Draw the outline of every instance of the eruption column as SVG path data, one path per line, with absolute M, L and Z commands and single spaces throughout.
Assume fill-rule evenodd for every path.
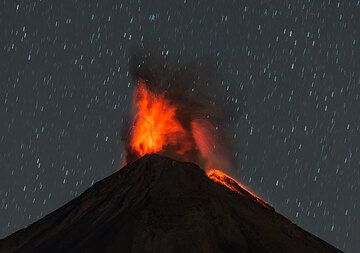
M 165 91 L 158 94 L 150 90 L 146 82 L 140 79 L 136 87 L 134 97 L 134 110 L 133 125 L 130 135 L 130 141 L 128 145 L 128 152 L 131 152 L 137 158 L 150 153 L 162 153 L 176 158 L 180 157 L 185 160 L 199 163 L 204 162 L 205 168 L 221 166 L 225 166 L 229 164 L 217 144 L 215 127 L 206 118 L 191 118 L 188 124 L 181 119 L 185 118 L 178 104 L 174 103 L 167 95 Z M 240 194 L 245 197 L 249 197 L 266 207 L 271 208 L 270 206 L 254 193 L 238 182 L 224 173 L 218 170 L 209 170 L 207 174 L 209 178 Z M 196 154 L 195 156 L 188 154 Z

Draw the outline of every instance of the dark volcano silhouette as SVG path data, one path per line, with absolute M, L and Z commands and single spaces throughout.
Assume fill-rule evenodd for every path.
M 159 155 L 147 155 L 126 166 L 119 171 L 97 183 L 77 198 L 26 228 L 15 233 L 0 241 L 0 252 L 52 252 L 181 252 L 284 252 L 288 253 L 333 252 L 341 252 L 326 242 L 303 230 L 271 208 L 267 208 L 255 201 L 229 189 L 222 185 L 213 181 L 195 164 L 179 162 Z

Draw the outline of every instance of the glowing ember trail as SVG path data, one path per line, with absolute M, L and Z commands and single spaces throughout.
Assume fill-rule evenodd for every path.
M 229 176 L 219 170 L 214 169 L 212 170 L 208 170 L 207 174 L 209 178 L 216 182 L 217 182 L 225 186 L 233 191 L 237 192 L 243 196 L 250 196 L 256 201 L 262 205 L 267 208 L 272 208 L 269 204 L 264 201 L 254 193 L 251 191 L 245 186 Z
M 153 153 L 157 153 L 167 148 L 171 148 L 176 154 L 183 154 L 191 148 L 191 144 L 188 140 L 186 131 L 176 117 L 176 107 L 170 101 L 166 99 L 164 94 L 156 95 L 148 89 L 143 81 L 140 81 L 135 92 L 135 100 L 136 112 L 134 126 L 132 130 L 130 144 L 131 149 L 140 157 L 146 154 Z

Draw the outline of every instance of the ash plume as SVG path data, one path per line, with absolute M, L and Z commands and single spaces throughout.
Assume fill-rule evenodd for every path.
M 238 145 L 233 137 L 235 132 L 233 125 L 237 118 L 241 115 L 241 111 L 235 110 L 233 106 L 228 103 L 229 85 L 224 83 L 223 79 L 221 74 L 208 59 L 201 59 L 185 64 L 173 63 L 166 57 L 155 57 L 150 53 L 141 52 L 136 54 L 131 58 L 129 70 L 135 84 L 138 85 L 139 81 L 143 82 L 150 91 L 155 94 L 164 94 L 165 97 L 171 104 L 176 106 L 176 118 L 188 134 L 188 138 L 191 143 L 191 148 L 184 154 L 180 155 L 175 152 L 177 145 L 169 145 L 159 153 L 178 159 L 197 163 L 204 168 L 222 168 L 226 170 L 231 168 L 235 168 L 236 161 L 235 154 Z M 126 158 L 127 162 L 133 161 L 139 157 L 130 145 L 131 132 L 136 119 L 134 109 L 129 116 L 129 123 L 123 130 L 123 140 L 126 153 Z

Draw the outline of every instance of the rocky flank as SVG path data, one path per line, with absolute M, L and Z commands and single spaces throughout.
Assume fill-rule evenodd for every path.
M 326 242 L 303 230 L 275 211 L 239 194 L 208 178 L 203 170 L 194 164 L 180 162 L 157 155 L 147 155 L 126 166 L 119 171 L 95 184 L 77 198 L 24 229 L 17 232 L 0 241 L 0 252 L 32 252 L 36 253 L 49 252 L 156 252 L 269 252 L 299 253 L 322 252 L 341 252 Z

